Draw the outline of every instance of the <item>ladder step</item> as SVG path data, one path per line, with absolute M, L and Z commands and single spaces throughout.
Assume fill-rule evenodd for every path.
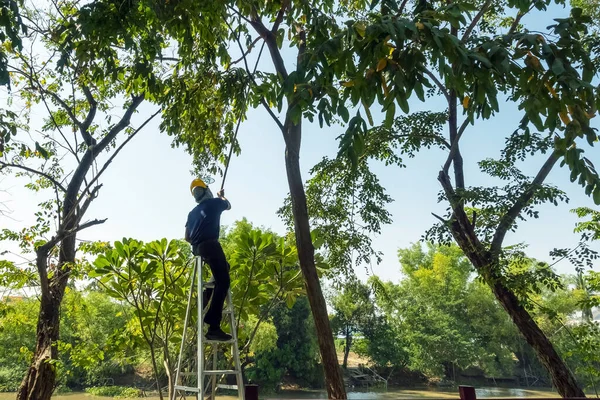
M 238 386 L 236 385 L 230 385 L 222 384 L 218 384 L 217 387 L 223 389 L 234 390 L 238 390 Z
M 223 309 L 222 314 L 226 315 L 230 314 L 233 314 L 233 310 L 229 309 Z M 204 317 L 207 313 L 209 308 L 210 307 L 206 306 L 203 311 L 203 315 Z
M 204 374 L 209 375 L 228 375 L 237 374 L 238 372 L 239 371 L 231 370 L 206 370 L 205 369 Z
M 191 387 L 179 385 L 175 385 L 174 388 L 176 390 L 181 390 L 186 391 L 199 393 L 202 389 L 197 388 L 195 387 Z
M 221 344 L 219 343 L 226 344 L 232 344 L 236 342 L 234 341 L 236 340 L 232 339 L 226 341 L 210 340 L 205 338 L 203 341 L 204 343 L 211 344 Z

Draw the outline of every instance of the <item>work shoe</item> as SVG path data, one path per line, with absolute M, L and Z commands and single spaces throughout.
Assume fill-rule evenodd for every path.
M 226 333 L 219 328 L 209 328 L 205 336 L 206 340 L 223 341 L 228 341 L 232 339 L 232 336 Z

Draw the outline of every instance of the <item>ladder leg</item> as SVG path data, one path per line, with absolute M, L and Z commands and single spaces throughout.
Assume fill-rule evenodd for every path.
M 198 318 L 197 341 L 197 364 L 198 369 L 197 374 L 197 387 L 201 392 L 204 379 L 204 360 L 203 337 L 203 320 L 202 316 L 203 312 L 203 279 L 202 274 L 203 260 L 197 256 L 196 261 L 198 271 L 197 275 L 198 281 L 197 289 L 198 287 L 197 302 L 198 306 L 197 309 Z
M 236 376 L 236 380 L 238 388 L 238 396 L 239 400 L 244 400 L 244 388 L 243 381 L 240 358 L 239 357 L 239 351 L 237 335 L 237 328 L 235 320 L 234 310 L 232 300 L 231 290 L 229 290 L 227 297 L 228 303 L 228 307 L 233 311 L 229 314 L 230 316 L 230 321 L 231 333 L 233 338 L 232 351 L 232 355 L 234 359 L 234 369 L 237 371 Z
M 186 315 L 184 321 L 184 325 L 177 366 L 174 385 L 172 386 L 178 385 L 180 371 L 181 367 L 182 359 L 184 352 L 184 346 L 186 339 L 187 328 L 189 323 L 193 291 L 195 283 L 196 276 L 198 271 L 196 262 L 194 265 L 191 282 L 190 289 L 188 296 L 188 302 L 186 310 Z M 171 400 L 175 400 L 177 391 L 173 386 L 172 398 Z
M 212 381 L 211 386 L 211 395 L 212 395 L 211 399 L 214 400 L 216 399 L 217 381 L 217 377 L 216 375 L 212 375 L 211 380 Z M 217 370 L 218 368 L 218 345 L 215 344 L 213 347 L 213 370 Z

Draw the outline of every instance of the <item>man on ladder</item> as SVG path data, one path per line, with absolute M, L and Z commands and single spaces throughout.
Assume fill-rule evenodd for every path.
M 226 260 L 223 250 L 219 242 L 220 224 L 220 216 L 223 211 L 231 209 L 231 205 L 224 195 L 224 189 L 219 190 L 215 199 L 205 182 L 200 179 L 194 179 L 189 187 L 198 205 L 189 213 L 186 225 L 185 238 L 192 246 L 193 255 L 201 257 L 210 267 L 214 281 L 214 287 L 209 309 L 204 319 L 209 328 L 205 336 L 207 340 L 220 341 L 229 341 L 233 337 L 221 330 L 221 322 L 224 303 L 230 287 L 229 265 Z

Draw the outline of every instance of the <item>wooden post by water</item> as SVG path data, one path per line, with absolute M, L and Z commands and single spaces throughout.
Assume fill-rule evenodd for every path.
M 461 400 L 477 400 L 476 395 L 475 388 L 471 386 L 459 386 L 459 395 Z
M 245 390 L 245 400 L 258 400 L 258 385 L 254 384 L 246 384 L 244 388 Z

